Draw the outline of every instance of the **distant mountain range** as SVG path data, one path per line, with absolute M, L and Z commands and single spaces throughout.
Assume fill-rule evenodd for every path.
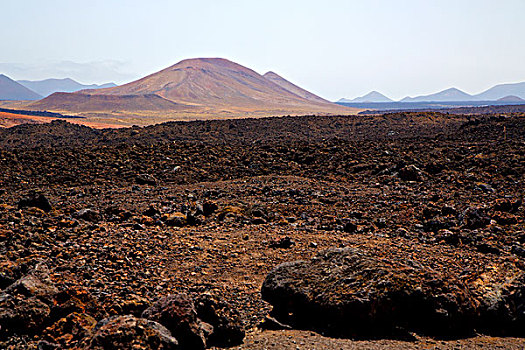
M 101 85 L 94 84 L 86 85 L 79 83 L 70 78 L 60 79 L 49 79 L 38 81 L 34 81 L 24 80 L 16 81 L 0 73 L 0 100 L 14 100 L 18 101 L 23 100 L 38 100 L 48 96 L 56 92 L 75 92 L 86 89 L 98 89 L 118 86 L 113 83 L 109 83 Z
M 357 103 L 378 102 L 393 102 L 393 100 L 380 93 L 376 91 L 373 91 L 365 95 L 351 100 L 343 98 L 338 101 L 338 102 L 345 103 Z
M 118 85 L 112 83 L 108 83 L 100 85 L 94 84 L 86 85 L 79 83 L 74 80 L 69 78 L 63 79 L 49 79 L 37 81 L 22 80 L 16 81 L 20 84 L 44 97 L 46 97 L 56 92 L 75 92 L 86 89 L 98 89 L 103 88 L 114 87 Z
M 42 98 L 42 96 L 29 89 L 15 81 L 4 75 L 0 73 L 0 100 L 37 100 Z
M 184 60 L 172 66 L 138 80 L 120 86 L 95 90 L 84 90 L 73 93 L 55 93 L 37 102 L 31 104 L 26 107 L 31 109 L 81 113 L 97 112 L 116 113 L 120 111 L 145 113 L 165 111 L 164 116 L 170 113 L 187 113 L 204 115 L 208 118 L 218 114 L 225 115 L 254 115 L 313 114 L 355 114 L 355 109 L 344 107 L 330 102 L 303 89 L 272 72 L 268 72 L 263 76 L 248 68 L 225 59 L 217 58 L 197 58 Z
M 450 88 L 433 94 L 413 97 L 406 97 L 398 101 L 403 103 L 436 102 L 461 102 L 484 101 L 500 101 L 519 102 L 525 99 L 525 82 L 520 83 L 506 84 L 499 84 L 479 94 L 471 95 L 456 88 Z M 372 91 L 367 95 L 353 99 L 340 99 L 337 103 L 378 103 L 395 102 L 384 95 L 376 91 Z

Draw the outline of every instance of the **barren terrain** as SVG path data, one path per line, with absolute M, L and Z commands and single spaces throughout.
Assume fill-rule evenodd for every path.
M 505 293 L 525 270 L 525 225 L 523 199 L 525 184 L 525 114 L 471 116 L 413 112 L 375 116 L 319 117 L 315 116 L 183 122 L 121 129 L 95 129 L 62 121 L 0 129 L 0 287 L 5 295 L 50 305 L 50 312 L 35 313 L 31 329 L 4 323 L 17 317 L 0 311 L 0 348 L 82 347 L 94 344 L 94 322 L 109 316 L 132 314 L 136 316 L 167 294 L 199 295 L 206 292 L 222 299 L 238 311 L 247 331 L 241 349 L 400 348 L 523 348 L 525 332 L 499 313 L 491 320 L 482 317 L 487 296 Z M 444 281 L 443 289 L 459 286 L 478 313 L 466 313 L 474 328 L 453 336 L 431 336 L 432 330 L 397 329 L 398 333 L 334 338 L 319 328 L 267 330 L 287 327 L 267 318 L 272 306 L 261 299 L 261 287 L 269 272 L 278 264 L 296 260 L 309 260 L 320 252 L 333 247 L 355 248 L 401 271 L 424 269 Z M 13 286 L 26 276 L 38 276 L 52 286 L 40 294 L 19 294 Z M 525 298 L 502 299 L 503 306 L 524 307 Z M 411 277 L 422 280 L 427 277 L 416 274 Z

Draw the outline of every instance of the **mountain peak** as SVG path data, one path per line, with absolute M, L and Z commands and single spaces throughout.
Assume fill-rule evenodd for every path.
M 401 102 L 446 102 L 465 101 L 469 101 L 473 99 L 472 96 L 454 87 L 452 87 L 441 91 L 437 93 L 428 95 L 414 97 L 414 98 L 408 96 L 401 100 Z
M 339 100 L 339 102 L 348 103 L 379 103 L 392 102 L 394 101 L 377 91 L 374 90 L 363 96 L 358 97 L 351 100 L 347 99 L 343 99 Z
M 43 97 L 38 94 L 27 88 L 21 84 L 13 80 L 4 74 L 0 74 L 0 100 L 37 100 Z
M 334 107 L 331 103 L 302 89 L 279 76 L 275 73 L 265 77 L 248 68 L 224 58 L 192 58 L 183 60 L 165 69 L 133 82 L 117 87 L 93 91 L 93 90 L 84 91 L 85 94 L 129 95 L 154 93 L 169 100 L 183 104 L 210 106 L 235 106 L 252 107 L 272 105 L 276 107 L 283 106 L 298 106 L 311 104 L 312 102 L 325 104 L 327 108 Z
M 126 104 L 125 99 L 131 96 L 155 95 L 165 100 L 180 106 L 190 106 L 193 110 L 197 109 L 209 116 L 211 111 L 231 115 L 256 113 L 260 115 L 293 114 L 313 114 L 317 113 L 328 114 L 349 114 L 355 111 L 327 101 L 297 86 L 275 74 L 270 74 L 265 77 L 251 69 L 223 58 L 193 58 L 183 60 L 158 72 L 154 73 L 135 81 L 120 86 L 94 90 L 83 90 L 75 93 L 85 97 L 77 97 L 70 101 L 92 96 L 92 105 L 86 100 L 81 107 L 89 111 L 90 106 L 97 103 L 106 107 L 110 105 L 104 97 L 112 95 L 111 103 Z M 34 108 L 60 109 L 65 103 L 65 96 L 50 96 Z M 151 103 L 136 98 L 136 102 L 133 110 L 147 111 Z M 144 102 L 143 110 L 139 105 Z

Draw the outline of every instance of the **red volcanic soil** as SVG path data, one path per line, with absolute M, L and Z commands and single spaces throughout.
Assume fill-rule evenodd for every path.
M 0 112 L 0 127 L 4 127 L 7 128 L 23 124 L 34 124 L 49 123 L 55 120 L 66 120 L 73 124 L 78 124 L 88 126 L 96 129 L 105 128 L 118 128 L 123 127 L 122 125 L 94 122 L 96 121 L 87 121 L 81 118 L 57 118 L 40 116 L 36 116 L 16 114 L 3 112 Z

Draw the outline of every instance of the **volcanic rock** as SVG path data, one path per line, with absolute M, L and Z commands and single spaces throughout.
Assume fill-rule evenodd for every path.
M 70 347 L 77 342 L 91 335 L 91 333 L 97 323 L 95 319 L 89 315 L 81 313 L 74 312 L 60 319 L 44 331 L 44 337 L 48 339 L 52 343 L 59 344 L 63 347 L 69 348 Z
M 85 349 L 101 350 L 136 349 L 178 349 L 178 342 L 165 327 L 158 323 L 150 320 L 133 317 L 134 316 L 116 316 L 105 319 L 101 321 L 96 325 L 92 336 L 87 342 Z
M 151 175 L 149 174 L 138 174 L 135 179 L 137 183 L 137 184 L 144 185 L 151 185 L 153 186 L 157 184 L 157 179 Z
M 58 290 L 50 280 L 48 275 L 49 271 L 44 265 L 37 265 L 30 273 L 24 276 L 6 288 L 3 292 L 10 294 L 19 294 L 28 297 L 36 297 L 47 303 L 50 303 L 58 292 Z
M 158 322 L 168 328 L 179 342 L 181 347 L 185 349 L 206 349 L 206 339 L 211 331 L 211 326 L 203 324 L 198 318 L 193 301 L 189 296 L 181 294 L 177 295 L 170 295 L 160 299 L 142 313 L 142 318 L 144 318 Z
M 98 222 L 100 219 L 100 214 L 98 211 L 91 209 L 87 208 L 78 211 L 73 214 L 73 217 L 87 221 L 94 222 Z
M 52 208 L 50 203 L 48 199 L 43 195 L 44 194 L 32 192 L 34 193 L 30 193 L 28 197 L 23 198 L 19 200 L 18 205 L 19 208 L 23 208 L 30 207 L 38 208 L 44 211 L 45 212 L 49 212 Z
M 448 279 L 429 269 L 404 266 L 398 261 L 376 258 L 365 251 L 354 248 L 343 248 L 324 251 L 309 261 L 300 261 L 284 263 L 273 269 L 266 278 L 261 289 L 262 297 L 273 306 L 272 315 L 281 322 L 300 328 L 310 329 L 341 336 L 391 334 L 396 327 L 432 334 L 448 334 L 469 331 L 473 325 L 469 323 L 475 304 L 467 288 L 457 281 Z
M 423 179 L 423 173 L 419 168 L 414 165 L 409 165 L 399 170 L 399 171 L 398 175 L 401 180 L 406 181 L 422 181 Z
M 5 293 L 0 295 L 0 336 L 14 332 L 27 333 L 33 332 L 42 326 L 50 314 L 50 307 L 35 297 L 27 297 L 19 295 L 10 295 Z
M 241 344 L 245 335 L 243 324 L 240 314 L 229 304 L 215 296 L 208 294 L 201 294 L 195 301 L 195 305 L 198 317 L 204 322 L 210 324 L 213 328 L 212 333 L 208 335 L 207 345 L 212 346 L 229 347 Z

